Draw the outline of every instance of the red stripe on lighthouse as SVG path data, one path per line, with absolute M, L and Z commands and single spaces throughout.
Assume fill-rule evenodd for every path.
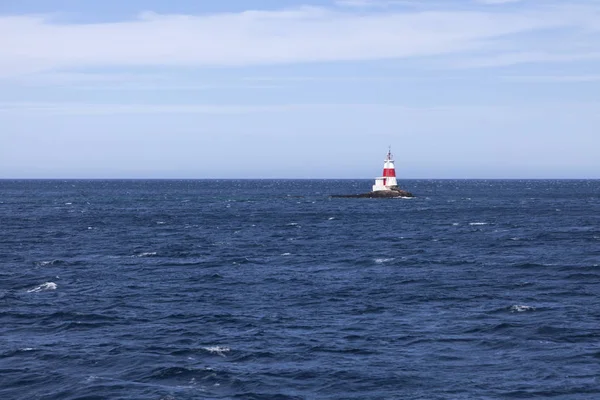
M 396 169 L 390 168 L 384 168 L 383 173 L 383 177 L 396 177 L 395 170 Z
M 390 148 L 387 155 L 385 165 L 384 163 L 383 177 L 396 177 L 395 170 L 393 166 L 392 156 L 391 152 L 391 148 Z M 391 161 L 391 168 L 388 168 L 388 161 Z

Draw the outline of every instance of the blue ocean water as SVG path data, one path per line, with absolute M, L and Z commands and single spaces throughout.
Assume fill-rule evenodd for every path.
M 508 399 L 513 398 L 600 399 L 600 180 L 405 180 L 400 185 L 418 196 L 412 199 L 331 199 L 327 195 L 368 192 L 372 181 L 289 180 L 21 181 L 0 181 L 0 399 Z

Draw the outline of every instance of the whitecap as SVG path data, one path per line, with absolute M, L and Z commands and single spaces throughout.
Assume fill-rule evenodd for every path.
M 333 220 L 336 218 L 334 217 L 329 217 L 328 220 Z
M 23 348 L 19 350 L 25 352 L 29 351 L 33 351 L 34 349 L 35 348 L 31 348 L 27 347 L 28 348 Z
M 523 312 L 534 311 L 536 307 L 524 305 L 514 305 L 510 307 L 510 311 L 513 312 Z
M 291 254 L 292 253 L 287 253 L 287 252 L 280 255 L 285 256 L 290 256 Z
M 41 261 L 36 263 L 37 265 L 42 266 L 53 265 L 58 263 L 60 261 L 58 260 L 53 260 L 51 261 Z
M 451 224 L 454 226 L 458 226 L 460 224 L 456 222 Z
M 72 205 L 72 203 L 71 202 L 67 202 L 67 203 L 64 204 L 66 205 Z
M 163 221 L 157 221 L 156 224 L 161 225 L 166 223 Z
M 474 226 L 478 226 L 485 225 L 489 224 L 486 222 L 473 222 L 469 223 L 469 225 Z
M 380 264 L 387 262 L 392 261 L 395 259 L 393 258 L 377 258 L 373 261 L 375 261 L 375 263 Z
M 295 222 L 291 222 L 291 223 L 286 224 L 289 226 L 296 226 L 299 224 Z
M 138 254 L 137 257 L 149 257 L 157 255 L 157 252 L 145 252 Z
M 231 350 L 229 347 L 221 346 L 211 346 L 207 347 L 203 347 L 203 349 L 211 353 L 213 353 L 223 357 L 226 357 L 225 353 L 229 352 Z
M 57 284 L 53 282 L 46 282 L 34 288 L 27 290 L 28 293 L 40 292 L 43 291 L 52 290 L 56 290 L 57 288 Z

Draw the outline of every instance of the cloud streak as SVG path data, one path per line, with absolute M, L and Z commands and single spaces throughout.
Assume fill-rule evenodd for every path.
M 474 0 L 478 3 L 490 5 L 498 5 L 502 4 L 517 3 L 525 1 L 523 0 Z
M 466 118 L 475 118 L 482 115 L 487 117 L 496 116 L 502 121 L 506 121 L 518 116 L 520 109 L 524 114 L 542 117 L 547 116 L 550 111 L 557 115 L 569 110 L 592 111 L 598 115 L 600 108 L 600 102 L 532 104 L 528 106 L 518 105 L 506 105 L 502 106 L 486 105 L 419 106 L 410 106 L 394 103 L 306 103 L 272 104 L 258 104 L 254 105 L 242 104 L 130 104 L 108 103 L 104 104 L 94 103 L 38 102 L 12 102 L 10 103 L 0 103 L 0 116 L 15 115 L 42 116 L 85 115 L 126 115 L 147 114 L 154 115 L 161 114 L 226 115 L 235 115 L 265 113 L 297 113 L 305 111 L 311 112 L 322 111 L 331 112 L 335 111 L 352 112 L 380 112 L 403 113 L 414 115 L 429 116 L 434 115 L 451 117 L 460 115 Z M 521 81 L 532 77 L 506 77 L 507 80 Z
M 440 10 L 403 12 L 397 11 L 366 13 L 314 7 L 302 7 L 294 9 L 271 11 L 252 11 L 203 15 L 164 15 L 144 13 L 134 20 L 114 23 L 72 24 L 55 23 L 50 16 L 29 15 L 0 17 L 0 76 L 12 76 L 50 71 L 84 68 L 170 66 L 240 66 L 392 59 L 459 54 L 472 54 L 493 49 L 497 40 L 512 35 L 529 34 L 550 29 L 578 29 L 589 23 L 589 15 L 598 12 L 599 8 L 578 7 L 571 13 L 560 7 L 533 9 L 523 12 L 448 11 Z
M 575 61 L 579 61 L 600 60 L 600 52 L 555 52 L 555 53 L 540 51 L 534 52 L 526 52 L 510 53 L 490 55 L 463 59 L 451 64 L 454 68 L 485 68 L 502 67 L 520 64 L 524 64 L 544 62 L 550 63 L 561 63 Z
M 395 104 L 351 103 L 304 103 L 251 105 L 235 104 L 221 105 L 213 104 L 118 104 L 72 103 L 24 102 L 15 102 L 11 103 L 0 103 L 0 115 L 35 115 L 39 116 L 66 115 L 109 115 L 122 114 L 126 115 L 141 114 L 245 114 L 265 113 L 292 112 L 311 110 L 332 110 L 336 109 L 359 110 L 371 109 L 405 111 L 443 110 L 447 107 L 409 107 Z
M 511 76 L 506 76 L 502 78 L 507 81 L 518 82 L 547 83 L 579 83 L 600 82 L 600 75 L 524 75 L 518 76 L 515 75 Z

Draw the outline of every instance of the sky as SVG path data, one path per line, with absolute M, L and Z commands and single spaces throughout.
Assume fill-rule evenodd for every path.
M 399 178 L 600 178 L 600 0 L 119 0 L 91 1 L 69 0 L 1 0 L 0 5 L 0 178 L 372 178 L 380 175 L 385 154 L 391 145 Z

